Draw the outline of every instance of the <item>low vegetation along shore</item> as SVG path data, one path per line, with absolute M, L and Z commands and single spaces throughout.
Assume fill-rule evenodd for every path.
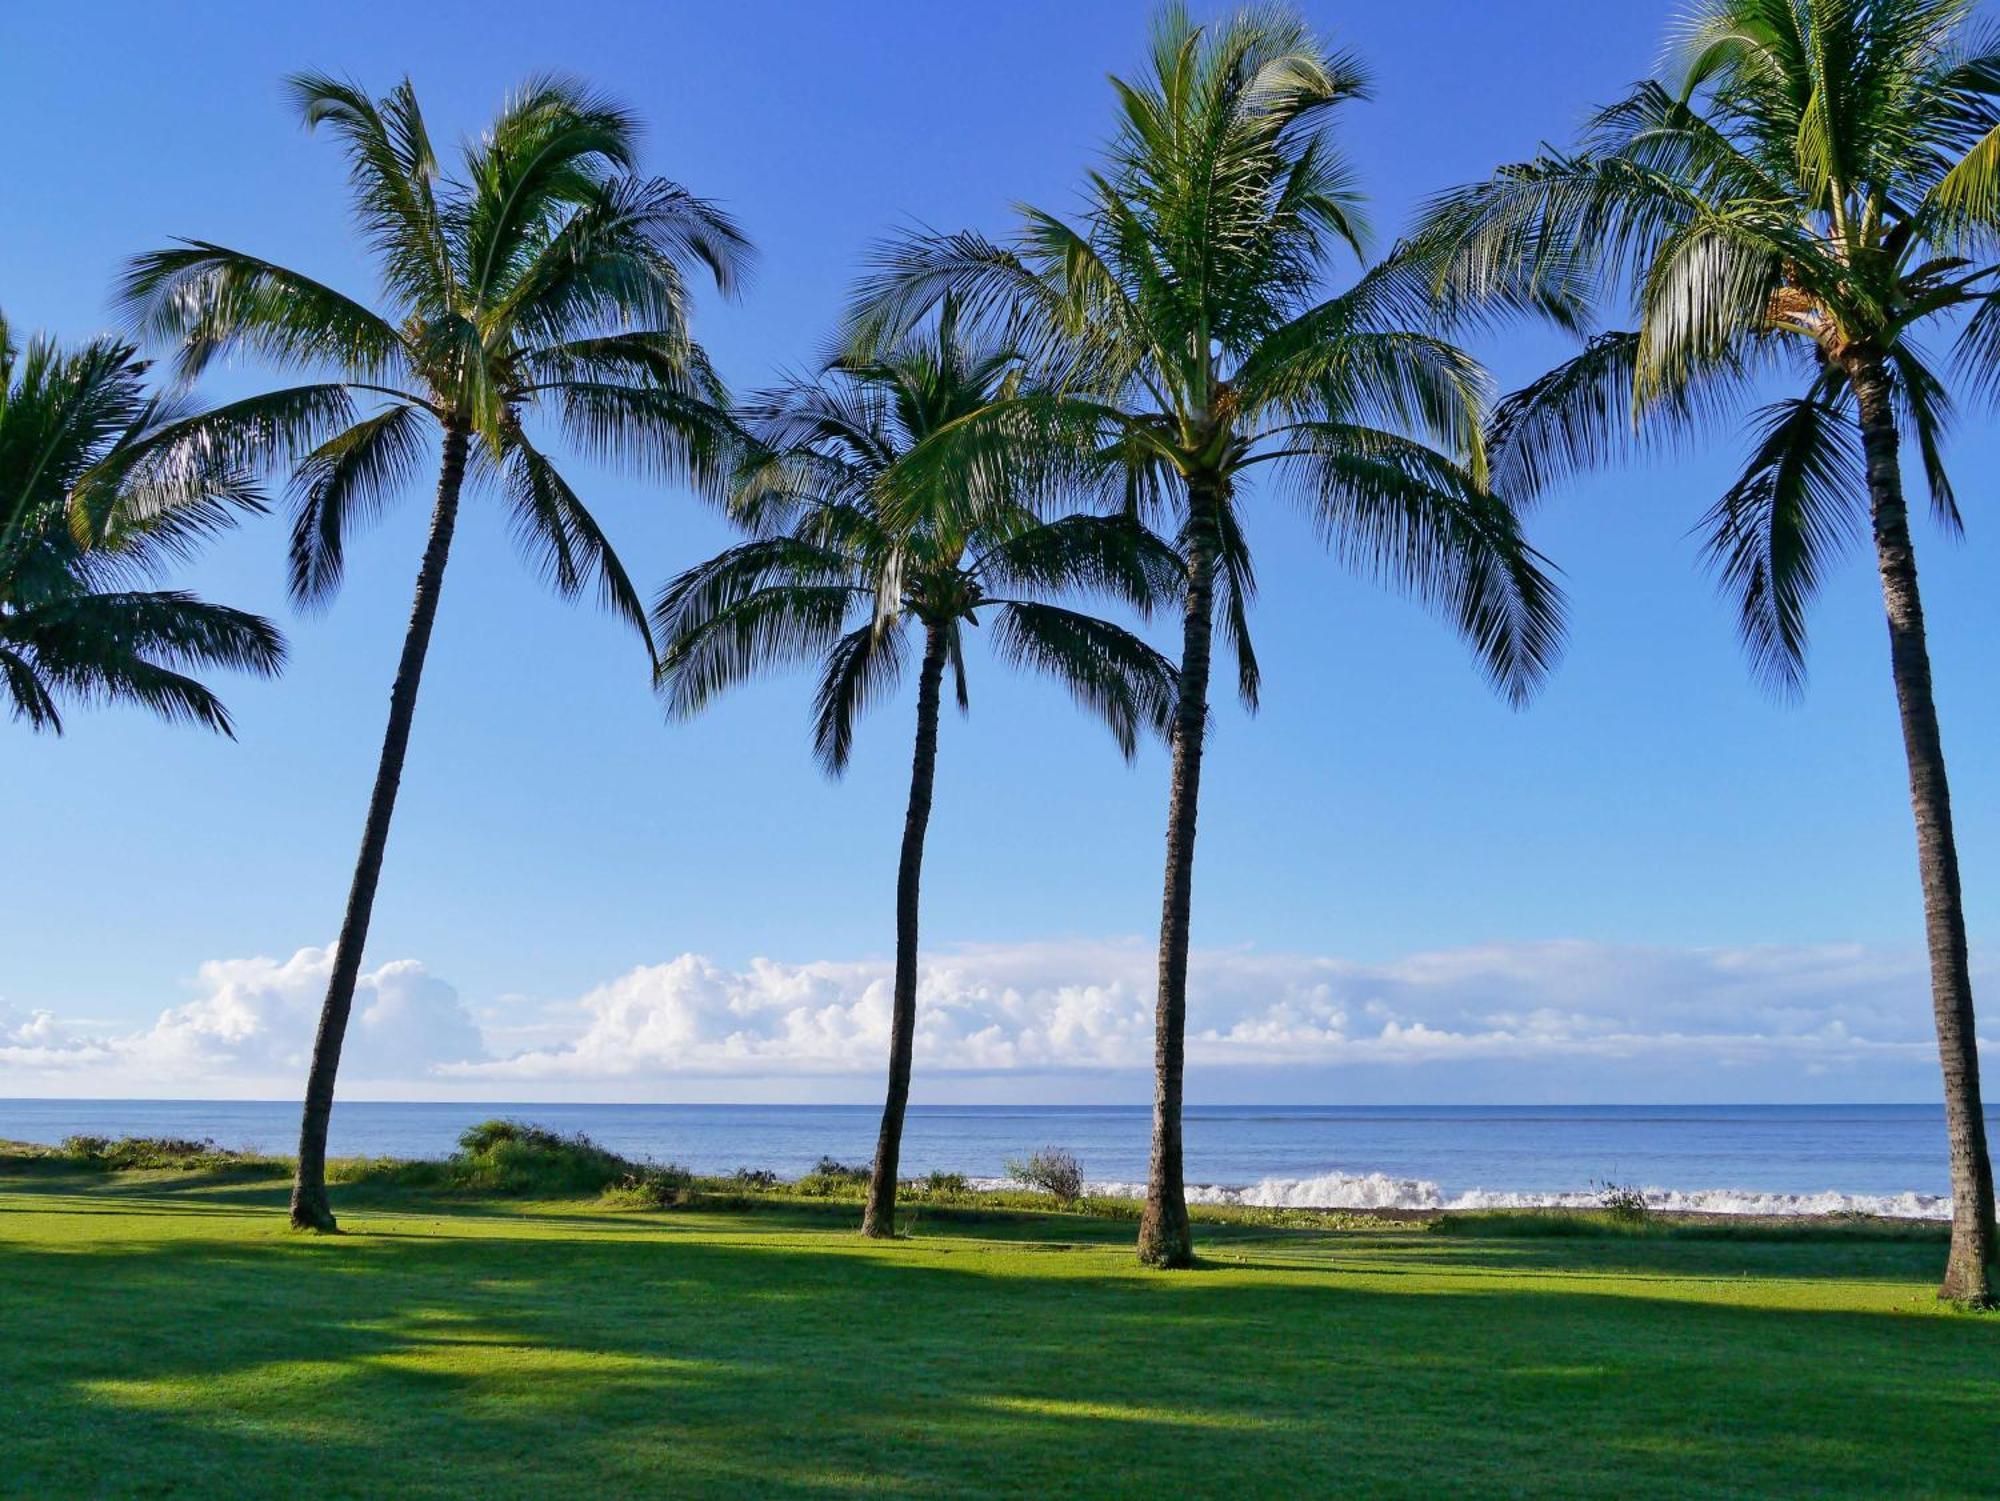
M 350 1207 L 341 1236 L 295 1236 L 280 1221 L 291 1163 L 184 1143 L 74 1139 L 60 1148 L 0 1146 L 0 1276 L 8 1290 L 0 1379 L 11 1398 L 4 1495 L 198 1496 L 275 1493 L 293 1485 L 309 1448 L 314 1494 L 930 1494 L 1431 1494 L 1452 1484 L 1542 1496 L 1653 1493 L 1974 1496 L 2000 1489 L 1991 1415 L 2000 1408 L 2000 1319 L 1956 1312 L 1933 1296 L 1942 1225 L 1871 1221 L 1703 1224 L 1621 1212 L 1386 1216 L 1210 1206 L 1196 1274 L 1162 1278 L 1129 1257 L 1131 1203 L 972 1191 L 947 1176 L 914 1184 L 893 1243 L 857 1235 L 864 1176 L 834 1164 L 791 1183 L 752 1170 L 720 1179 L 629 1162 L 583 1139 L 489 1122 L 446 1161 L 346 1160 L 334 1166 Z

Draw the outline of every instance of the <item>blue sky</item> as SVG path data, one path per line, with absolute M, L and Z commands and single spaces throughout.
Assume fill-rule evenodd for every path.
M 1739 443 L 1694 458 L 1614 472 L 1544 504 L 1532 534 L 1564 571 L 1574 626 L 1566 661 L 1542 698 L 1519 714 L 1493 698 L 1450 633 L 1413 606 L 1339 570 L 1281 504 L 1253 505 L 1267 704 L 1255 721 L 1223 705 L 1204 792 L 1195 941 L 1232 1027 L 1280 994 L 1327 994 L 1349 1037 L 1365 1013 L 1474 1040 L 1445 1060 L 1303 1064 L 1219 1042 L 1208 1098 L 1928 1098 L 1934 1094 L 1908 806 L 1873 571 L 1859 555 L 1827 582 L 1804 702 L 1776 705 L 1751 682 L 1688 529 L 1732 473 Z M 729 205 L 763 252 L 746 297 L 701 305 L 697 330 L 738 390 L 811 358 L 870 242 L 901 225 L 1003 229 L 1013 200 L 1065 209 L 1111 118 L 1106 73 L 1138 65 L 1148 11 L 1136 4 L 488 4 L 473 6 L 13 6 L 0 13 L 0 129 L 22 146 L 0 184 L 0 302 L 16 327 L 81 338 L 109 324 L 108 291 L 123 257 L 181 234 L 232 243 L 368 294 L 335 150 L 287 116 L 279 79 L 302 66 L 347 72 L 380 89 L 408 70 L 440 138 L 476 131 L 510 86 L 536 70 L 568 70 L 628 100 L 650 124 L 647 165 Z M 546 596 L 489 510 L 460 527 L 370 945 L 387 1039 L 407 1014 L 435 1056 L 380 1091 L 594 1092 L 609 1097 L 873 1095 L 869 1042 L 907 770 L 908 704 L 889 704 L 866 722 L 848 779 L 829 785 L 807 753 L 805 679 L 761 684 L 690 725 L 663 724 L 634 643 L 605 616 Z M 1 881 L 0 1093 L 285 1093 L 346 884 L 422 534 L 422 492 L 354 547 L 344 593 L 324 614 L 296 618 L 282 599 L 282 523 L 249 525 L 189 571 L 196 588 L 284 620 L 294 659 L 279 683 L 222 683 L 242 736 L 234 745 L 122 711 L 74 714 L 64 739 L 0 734 L 12 857 Z M 1139 1016 L 1158 891 L 1165 756 L 1151 749 L 1131 768 L 1058 692 L 975 661 L 972 717 L 946 723 L 927 875 L 925 948 L 981 971 L 968 994 L 1050 996 L 1080 984 Z M 1408 0 L 1396 6 L 1309 4 L 1312 22 L 1372 65 L 1378 93 L 1342 123 L 1385 245 L 1422 195 L 1569 137 L 1585 109 L 1654 66 L 1670 7 L 1582 0 Z M 1989 650 L 2000 622 L 1988 423 L 1973 413 L 1952 449 L 1971 537 L 1919 539 L 1975 948 L 2000 914 L 2000 717 Z M 585 492 L 647 590 L 727 539 L 699 502 L 576 465 Z M 1086 1085 L 1063 1076 L 1056 1031 L 1010 1055 L 936 1047 L 963 1071 L 929 1087 L 973 1099 L 1050 1092 L 1126 1098 L 1143 1082 L 1114 1047 Z M 721 1030 L 755 1011 L 771 1024 L 692 1081 L 660 1049 L 649 1072 L 619 1061 L 649 1017 Z M 849 1042 L 815 1051 L 777 995 L 802 976 L 832 987 L 814 1007 L 852 1010 Z M 1619 1046 L 1565 1051 L 1526 1044 L 1538 985 Z M 1545 338 L 1509 333 L 1478 350 L 1510 385 L 1557 353 Z M 1688 967 L 1725 974 L 1685 1056 L 1645 1040 L 1687 1033 Z M 1827 1037 L 1835 1025 L 1868 1046 L 1778 1046 L 1718 1075 L 1732 1037 Z M 1384 995 L 1437 965 L 1469 979 L 1403 1016 Z M 281 1013 L 292 1030 L 247 1064 L 230 1042 Z M 719 977 L 711 1012 L 687 1000 L 685 955 Z M 239 368 L 209 383 L 216 397 L 254 388 L 260 373 Z M 167 1023 L 193 1016 L 173 1045 L 124 1046 Z M 542 1073 L 504 1070 L 521 1053 L 569 1060 Z M 972 1009 L 965 1037 L 1019 1021 Z

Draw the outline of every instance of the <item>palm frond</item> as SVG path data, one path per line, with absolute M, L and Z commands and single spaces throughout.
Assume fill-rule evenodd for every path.
M 344 573 L 344 542 L 360 526 L 374 519 L 390 499 L 412 484 L 428 451 L 429 415 L 413 405 L 394 405 L 358 422 L 305 455 L 296 466 L 291 481 L 293 520 L 289 553 L 289 587 L 293 598 L 302 605 L 322 604 L 336 592 Z
M 971 566 L 998 589 L 1031 591 L 1053 595 L 1080 591 L 1109 595 L 1147 616 L 1157 604 L 1177 598 L 1186 585 L 1180 553 L 1130 515 L 1103 516 L 1080 514 L 1036 523 L 993 544 Z
M 713 697 L 756 674 L 803 661 L 833 649 L 861 591 L 847 587 L 778 584 L 762 588 L 703 617 L 680 620 L 664 598 L 655 611 L 662 651 L 656 680 L 672 713 L 681 716 L 697 714 Z
M 898 622 L 883 623 L 872 620 L 841 637 L 829 648 L 813 700 L 813 748 L 825 772 L 836 777 L 843 773 L 851 755 L 854 721 L 867 707 L 894 688 L 903 667 L 904 641 Z
M 1935 521 L 1947 534 L 1955 537 L 1963 534 L 1963 521 L 1943 454 L 1944 444 L 1955 414 L 1950 394 L 1913 342 L 1905 338 L 1892 351 L 1889 362 L 1902 427 L 1915 438 Z
M 1755 672 L 1777 692 L 1793 694 L 1803 685 L 1807 609 L 1830 563 L 1862 533 L 1865 487 L 1853 422 L 1828 401 L 1818 396 L 1774 402 L 1760 413 L 1758 439 L 1744 472 L 1700 523 L 1708 538 L 1704 554 L 1738 605 L 1739 630 Z
M 117 299 L 126 318 L 143 337 L 174 348 L 177 374 L 187 381 L 202 373 L 216 357 L 242 348 L 285 367 L 329 369 L 358 380 L 400 380 L 406 373 L 407 355 L 399 332 L 386 320 L 363 305 L 299 273 L 236 250 L 202 241 L 184 240 L 173 248 L 133 257 L 122 276 Z
M 1394 433 L 1342 424 L 1303 425 L 1293 438 L 1298 450 L 1280 461 L 1336 555 L 1352 566 L 1402 589 L 1445 616 L 1474 649 L 1494 684 L 1511 702 L 1522 704 L 1548 675 L 1559 653 L 1563 623 L 1562 595 L 1545 570 L 1545 561 L 1523 538 L 1515 512 L 1467 472 L 1427 447 Z
M 357 83 L 322 73 L 305 72 L 287 79 L 287 90 L 307 129 L 330 128 L 340 140 L 347 158 L 357 217 L 379 259 L 389 291 L 404 305 L 421 314 L 433 317 L 455 305 L 457 278 L 438 200 L 438 162 L 412 85 L 407 77 L 379 101 L 371 98 Z
M 1215 597 L 1222 635 L 1235 663 L 1239 701 L 1253 715 L 1260 707 L 1261 673 L 1249 626 L 1249 610 L 1258 590 L 1253 558 L 1234 503 L 1221 505 L 1215 521 L 1214 539 L 1216 552 Z
M 53 695 L 61 692 L 88 701 L 131 702 L 168 719 L 190 721 L 229 735 L 229 718 L 214 694 L 177 669 L 199 666 L 223 666 L 269 676 L 281 669 L 285 653 L 282 637 L 269 622 L 253 614 L 205 602 L 181 590 L 84 594 L 8 613 L 0 624 L 17 711 L 39 727 L 60 728 L 53 711 Z
M 999 606 L 993 648 L 1004 660 L 1048 674 L 1066 686 L 1077 703 L 1104 721 L 1128 761 L 1135 756 L 1141 732 L 1167 733 L 1177 699 L 1178 674 L 1171 662 L 1132 633 L 1095 617 L 1043 603 L 1016 601 Z
M 646 607 L 601 527 L 552 462 L 517 431 L 508 445 L 505 477 L 513 505 L 516 539 L 526 554 L 539 563 L 544 576 L 564 599 L 579 595 L 588 576 L 596 575 L 601 604 L 640 633 L 650 658 L 657 660 Z
M 700 397 L 649 385 L 629 385 L 598 381 L 572 380 L 559 383 L 550 394 L 566 437 L 581 451 L 604 464 L 625 468 L 647 479 L 686 484 L 717 498 L 724 496 L 736 471 L 742 436 L 728 411 Z

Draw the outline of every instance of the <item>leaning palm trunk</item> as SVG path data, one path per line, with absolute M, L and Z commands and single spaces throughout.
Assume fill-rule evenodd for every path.
M 943 626 L 928 624 L 919 681 L 916 737 L 909 798 L 898 872 L 896 917 L 897 933 L 888 1088 L 864 1213 L 863 1234 L 882 1239 L 894 1235 L 900 1147 L 909 1094 L 915 1029 L 921 871 L 927 827 L 932 805 L 943 671 L 949 643 Z
M 1991 1303 L 1996 1252 L 1994 1182 L 1985 1133 L 1961 883 L 1915 561 L 1898 466 L 1898 441 L 1887 374 L 1879 360 L 1861 354 L 1847 360 L 1847 372 L 1859 405 L 1873 530 L 1892 651 L 1892 664 L 1906 752 L 1925 906 L 1935 1020 L 1943 1078 L 1953 1197 L 1952 1236 L 1941 1297 L 1974 1304 Z
M 1193 1259 L 1191 1231 L 1185 1199 L 1182 1140 L 1182 1105 L 1192 878 L 1211 654 L 1215 530 L 1220 502 L 1212 481 L 1193 481 L 1189 485 L 1186 559 L 1187 587 L 1177 709 L 1171 738 L 1171 777 L 1165 876 L 1157 977 L 1154 1114 L 1147 1196 L 1138 1239 L 1140 1261 L 1169 1269 L 1190 1266 Z
M 290 1210 L 294 1228 L 330 1231 L 337 1227 L 328 1200 L 325 1178 L 326 1147 L 336 1077 L 408 744 L 416 702 L 454 529 L 468 453 L 468 436 L 463 430 L 447 427 L 443 443 L 443 460 L 428 541 L 418 576 L 412 613 L 391 694 L 390 712 L 359 854 L 334 955 L 334 965 L 318 1026 L 304 1102 L 297 1169 Z

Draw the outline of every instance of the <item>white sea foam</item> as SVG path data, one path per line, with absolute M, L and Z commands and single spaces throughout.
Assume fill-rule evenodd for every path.
M 1447 1196 L 1434 1181 L 1373 1173 L 1353 1174 L 1336 1171 L 1306 1179 L 1266 1178 L 1251 1186 L 1188 1185 L 1188 1202 L 1277 1208 L 1451 1210 L 1601 1207 L 1601 1190 L 1550 1192 L 1475 1189 Z M 1950 1197 L 1912 1192 L 1870 1195 L 1833 1191 L 1791 1193 L 1728 1189 L 1687 1190 L 1647 1187 L 1642 1191 L 1649 1210 L 1749 1216 L 1815 1216 L 1856 1214 L 1905 1219 L 1938 1220 L 1950 1218 Z M 1144 1183 L 1091 1180 L 1085 1192 L 1102 1197 L 1143 1198 Z M 978 1179 L 973 1186 L 986 1190 L 1016 1186 L 1003 1179 Z

